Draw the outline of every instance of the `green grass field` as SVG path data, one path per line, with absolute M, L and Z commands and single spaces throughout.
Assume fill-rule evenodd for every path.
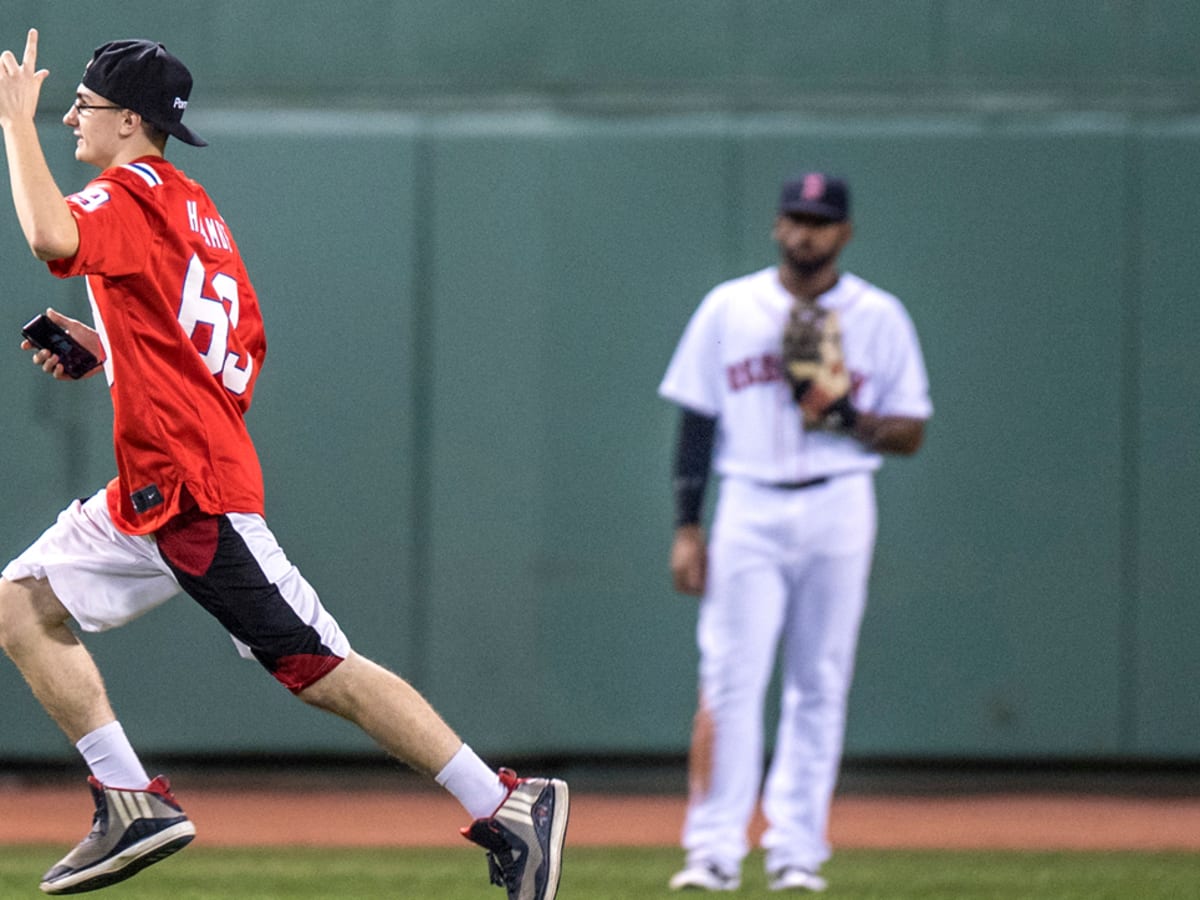
M 324 898 L 328 900 L 504 900 L 503 890 L 487 885 L 483 854 L 469 849 L 383 849 L 361 850 L 256 849 L 229 850 L 194 847 L 96 895 L 111 900 L 297 900 Z M 1077 900 L 1162 900 L 1200 897 L 1200 853 L 1077 853 L 841 851 L 824 871 L 832 884 L 825 896 L 835 900 L 866 897 L 876 900 L 973 900 L 977 898 Z M 650 900 L 681 896 L 666 890 L 666 881 L 681 860 L 677 849 L 569 848 L 560 893 L 561 900 Z M 6 900 L 41 897 L 36 881 L 65 848 L 0 846 L 0 896 Z M 783 896 L 766 890 L 760 855 L 748 859 L 742 889 L 733 897 L 766 898 Z

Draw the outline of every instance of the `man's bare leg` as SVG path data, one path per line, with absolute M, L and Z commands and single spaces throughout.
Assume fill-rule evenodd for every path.
M 45 579 L 22 579 L 15 582 L 0 578 L 0 644 L 21 672 L 39 702 L 73 744 L 86 735 L 116 720 L 107 696 L 101 675 L 90 654 L 68 625 L 70 617 Z
M 297 695 L 307 703 L 340 716 L 356 724 L 389 753 L 425 775 L 437 776 L 464 743 L 424 698 L 406 680 L 352 651 L 347 659 L 319 680 Z
M 495 774 L 471 751 L 420 694 L 399 676 L 352 652 L 340 665 L 298 695 L 306 702 L 356 723 L 391 754 L 420 771 L 434 776 L 470 810 L 474 804 L 476 819 L 463 831 L 463 835 L 489 852 L 489 876 L 507 889 L 509 896 L 530 900 L 555 900 L 569 813 L 569 788 L 563 780 L 544 778 L 519 778 L 507 769 Z
M 91 787 L 98 812 L 93 829 L 82 842 L 44 875 L 39 888 L 48 895 L 95 890 L 127 878 L 189 844 L 196 830 L 175 800 L 165 779 L 149 780 L 114 715 L 101 676 L 89 653 L 68 625 L 69 615 L 45 579 L 24 579 L 13 582 L 0 578 L 0 644 L 22 673 L 38 701 L 79 750 L 95 773 L 115 772 L 116 787 L 106 778 L 92 778 Z M 126 819 L 129 810 L 137 809 L 132 822 Z M 122 814 L 109 814 L 114 805 Z

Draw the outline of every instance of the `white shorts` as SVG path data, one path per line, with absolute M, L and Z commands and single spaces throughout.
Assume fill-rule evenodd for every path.
M 199 516 L 200 529 L 187 524 L 174 530 L 168 555 L 166 529 L 158 536 L 131 536 L 116 529 L 109 515 L 105 489 L 85 501 L 74 501 L 27 550 L 7 565 L 1 574 L 10 582 L 25 578 L 47 579 L 59 600 L 84 631 L 97 632 L 121 626 L 185 591 L 227 627 L 241 656 L 257 659 L 292 691 L 302 690 L 345 658 L 350 650 L 348 640 L 297 568 L 290 563 L 260 514 L 231 513 L 220 516 Z M 200 558 L 221 563 L 197 568 L 192 563 Z

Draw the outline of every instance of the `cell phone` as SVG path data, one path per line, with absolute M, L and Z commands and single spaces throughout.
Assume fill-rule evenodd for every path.
M 80 378 L 100 364 L 97 357 L 71 337 L 63 328 L 45 315 L 38 315 L 21 328 L 23 336 L 35 347 L 57 355 L 65 373 L 74 380 Z

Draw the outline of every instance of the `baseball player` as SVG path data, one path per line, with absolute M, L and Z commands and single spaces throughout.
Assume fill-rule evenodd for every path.
M 925 422 L 932 412 L 925 368 L 914 328 L 899 299 L 839 267 L 839 255 L 852 237 L 848 186 L 841 179 L 812 171 L 783 184 L 773 235 L 779 249 L 779 264 L 721 284 L 707 295 L 687 325 L 658 391 L 682 410 L 674 467 L 675 526 L 670 564 L 676 590 L 698 597 L 699 697 L 689 761 L 689 805 L 682 837 L 686 866 L 669 881 L 671 889 L 736 890 L 748 849 L 748 826 L 760 795 L 768 826 L 762 841 L 771 890 L 820 891 L 826 886 L 818 871 L 829 856 L 827 820 L 842 750 L 846 708 L 876 531 L 873 477 L 885 454 L 913 454 L 922 442 Z M 770 768 L 763 786 L 763 700 L 779 649 L 782 685 L 780 719 Z M 706 546 L 700 512 L 710 467 L 722 477 L 710 540 Z
M 266 348 L 260 305 L 230 228 L 203 189 L 164 158 L 168 137 L 202 147 L 205 142 L 182 122 L 193 81 L 187 68 L 160 44 L 141 40 L 114 41 L 96 48 L 63 121 L 76 138 L 75 157 L 101 171 L 83 190 L 64 198 L 44 161 L 34 121 L 41 85 L 49 73 L 36 67 L 38 33 L 30 29 L 21 63 L 8 50 L 0 54 L 0 119 L 16 211 L 29 246 L 57 277 L 84 277 L 96 328 L 49 310 L 51 320 L 96 358 L 90 376 L 103 372 L 113 401 L 116 478 L 90 498 L 73 502 L 32 546 L 5 567 L 0 582 L 0 644 L 89 767 L 96 812 L 91 833 L 43 876 L 40 888 L 50 894 L 80 893 L 121 881 L 190 843 L 196 830 L 162 776 L 150 779 L 113 711 L 94 662 L 70 625 L 89 633 L 123 625 L 183 590 L 226 627 L 243 656 L 255 659 L 300 700 L 354 722 L 393 755 L 445 786 L 475 819 L 462 834 L 488 851 L 490 876 L 515 900 L 552 900 L 557 890 L 569 805 L 567 785 L 557 779 L 523 778 L 487 767 L 406 681 L 354 652 L 338 624 L 277 543 L 264 518 L 263 485 L 258 458 L 244 423 Z M 58 354 L 25 342 L 35 364 L 60 381 L 71 381 Z

